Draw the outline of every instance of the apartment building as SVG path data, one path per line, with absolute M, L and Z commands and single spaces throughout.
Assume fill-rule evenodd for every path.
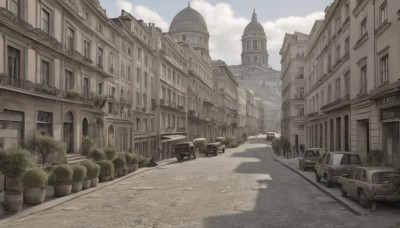
M 281 59 L 282 71 L 282 119 L 281 128 L 282 136 L 289 140 L 294 151 L 298 153 L 300 150 L 300 145 L 305 145 L 306 138 L 305 137 L 305 127 L 306 123 L 305 118 L 305 88 L 306 84 L 305 77 L 305 58 L 307 47 L 308 37 L 309 36 L 298 32 L 293 33 L 295 34 L 286 34 L 284 40 L 282 48 L 280 51 Z
M 253 93 L 247 90 L 246 91 L 246 131 L 247 136 L 254 135 L 256 135 L 260 133 L 259 128 L 258 130 L 258 125 L 257 121 L 258 117 L 258 113 L 256 108 L 255 97 Z

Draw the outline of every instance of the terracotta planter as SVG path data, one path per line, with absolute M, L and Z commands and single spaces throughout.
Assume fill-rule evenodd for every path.
M 134 164 L 130 164 L 126 166 L 128 166 L 128 173 L 130 173 L 134 171 L 133 168 L 134 170 L 133 165 Z
M 96 178 L 92 178 L 91 181 L 90 187 L 97 187 L 99 182 L 99 178 L 98 177 Z
M 9 193 L 6 192 L 4 196 L 3 206 L 3 210 L 7 212 L 17 212 L 21 210 L 23 202 L 23 194 L 21 193 L 17 194 Z
M 76 182 L 74 181 L 72 185 L 72 191 L 73 193 L 80 192 L 82 189 L 82 182 Z
M 72 189 L 72 185 L 70 183 L 69 185 L 65 184 L 58 184 L 54 185 L 55 194 L 57 197 L 61 197 L 66 196 L 71 194 Z
M 55 194 L 54 185 L 49 185 L 47 186 L 46 187 L 45 198 L 49 198 L 54 197 Z
M 82 183 L 82 190 L 84 190 L 90 188 L 91 184 L 91 180 L 90 179 L 88 180 L 84 180 Z
M 133 171 L 136 171 L 138 169 L 139 165 L 137 164 L 133 164 Z
M 24 188 L 23 199 L 24 203 L 31 205 L 37 205 L 43 203 L 46 195 L 46 188 Z
M 100 182 L 106 182 L 110 181 L 111 177 L 109 176 L 101 176 L 100 178 L 99 176 Z

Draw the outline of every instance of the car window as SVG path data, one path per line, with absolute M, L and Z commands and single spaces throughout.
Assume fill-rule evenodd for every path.
M 389 184 L 389 179 L 390 181 L 391 176 L 393 176 L 393 172 L 376 172 L 372 174 L 372 183 L 375 184 Z
M 356 170 L 352 170 L 352 172 L 351 170 L 348 176 L 349 178 L 354 179 L 355 178 Z
M 306 157 L 313 157 L 314 156 L 314 152 L 312 151 L 306 151 L 305 156 Z
M 320 155 L 319 151 L 315 151 L 314 153 L 314 157 L 320 157 Z
M 353 179 L 360 180 L 361 180 L 362 170 L 358 169 L 356 171 L 355 178 Z
M 328 154 L 326 157 L 325 164 L 330 164 L 330 157 Z

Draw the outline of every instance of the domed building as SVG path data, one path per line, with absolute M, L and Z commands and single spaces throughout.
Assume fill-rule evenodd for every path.
M 170 36 L 177 42 L 181 42 L 188 43 L 192 45 L 194 49 L 201 50 L 205 51 L 208 55 L 209 51 L 209 34 L 206 23 L 203 17 L 199 12 L 189 6 L 191 5 L 188 3 L 188 7 L 180 11 L 173 19 L 170 25 L 169 32 Z
M 242 65 L 259 65 L 268 66 L 268 62 L 267 41 L 266 35 L 263 27 L 257 20 L 257 15 L 254 9 L 252 16 L 251 22 L 245 27 L 244 32 L 242 38 L 242 50 L 241 61 Z

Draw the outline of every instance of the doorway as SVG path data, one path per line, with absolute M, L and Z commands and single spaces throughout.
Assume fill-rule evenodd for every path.
M 74 122 L 72 113 L 71 112 L 67 112 L 64 116 L 63 136 L 63 141 L 66 146 L 67 153 L 73 153 L 74 148 L 73 147 L 74 144 L 73 137 L 74 139 L 73 123 Z
M 385 153 L 385 163 L 396 168 L 400 167 L 400 156 L 399 147 L 400 149 L 399 141 L 400 129 L 399 131 L 400 123 L 399 125 L 400 122 L 389 122 L 383 124 L 383 150 Z

